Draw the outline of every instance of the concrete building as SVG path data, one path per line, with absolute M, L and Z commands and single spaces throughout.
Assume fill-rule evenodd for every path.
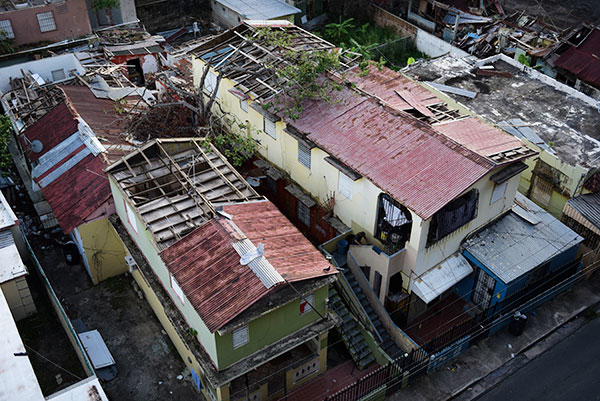
M 597 172 L 600 155 L 600 145 L 597 127 L 600 123 L 600 116 L 597 109 L 597 101 L 572 88 L 521 64 L 504 55 L 499 55 L 484 60 L 447 56 L 432 60 L 416 63 L 406 68 L 405 73 L 420 81 L 431 83 L 434 88 L 441 83 L 456 89 L 448 88 L 442 98 L 486 119 L 491 123 L 520 139 L 539 155 L 526 161 L 528 168 L 522 173 L 519 190 L 557 218 L 561 218 L 565 204 L 570 199 L 581 194 L 596 192 L 600 189 Z M 465 96 L 465 90 L 472 95 Z
M 0 29 L 7 38 L 11 40 L 18 46 L 43 42 L 56 42 L 68 39 L 75 39 L 92 33 L 85 0 L 39 1 L 30 1 L 4 2 L 0 8 Z
M 27 255 L 18 220 L 2 193 L 0 191 L 0 262 L 0 290 L 9 306 L 15 321 L 18 321 L 36 312 L 36 308 L 26 279 L 29 273 L 22 259 L 28 260 Z
M 335 281 L 336 270 L 300 232 L 267 200 L 259 196 L 216 149 L 201 139 L 185 139 L 155 139 L 113 164 L 107 170 L 119 221 L 113 221 L 121 238 L 134 260 L 132 274 L 191 372 L 197 387 L 208 400 L 275 399 L 327 370 L 327 332 L 337 323 L 326 308 L 329 284 Z
M 237 25 L 242 21 L 247 20 L 287 20 L 293 23 L 295 14 L 300 14 L 302 11 L 282 0 L 211 0 L 211 10 L 213 19 L 227 28 L 231 28 Z

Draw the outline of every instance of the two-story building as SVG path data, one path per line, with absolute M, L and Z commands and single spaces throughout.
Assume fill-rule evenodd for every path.
M 331 93 L 332 101 L 310 99 L 303 102 L 300 117 L 292 119 L 285 113 L 271 113 L 263 107 L 276 96 L 284 96 L 271 66 L 282 50 L 272 44 L 247 40 L 256 31 L 270 27 L 288 33 L 294 51 L 305 52 L 322 50 L 335 51 L 334 46 L 288 23 L 270 24 L 249 21 L 217 37 L 194 51 L 195 78 L 198 86 L 207 63 L 211 66 L 203 85 L 206 93 L 213 93 L 218 74 L 222 75 L 216 94 L 221 110 L 251 124 L 251 136 L 259 142 L 259 153 L 280 173 L 278 181 L 267 171 L 264 186 L 274 192 L 287 191 L 284 208 L 307 230 L 327 226 L 327 222 L 315 209 L 325 207 L 354 233 L 365 232 L 366 241 L 349 244 L 348 263 L 362 267 L 366 279 L 382 304 L 394 304 L 396 297 L 412 293 L 411 316 L 416 316 L 445 294 L 473 270 L 457 251 L 464 238 L 510 209 L 519 183 L 519 174 L 525 167 L 521 161 L 535 154 L 519 140 L 453 107 L 422 86 L 389 69 L 371 66 L 365 73 L 342 52 L 339 78 L 341 89 Z M 432 268 L 444 273 L 430 283 Z M 330 235 L 318 239 L 330 240 Z M 419 291 L 426 286 L 431 291 Z
M 336 270 L 326 259 L 278 210 L 272 203 L 260 196 L 211 144 L 200 138 L 183 139 L 155 139 L 106 168 L 119 221 L 113 221 L 132 258 L 132 273 L 191 373 L 197 386 L 209 400 L 265 400 L 279 397 L 327 370 L 327 332 L 338 322 L 326 309 L 329 285 L 335 280 Z

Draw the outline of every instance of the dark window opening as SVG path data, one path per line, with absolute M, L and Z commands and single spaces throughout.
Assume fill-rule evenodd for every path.
M 432 218 L 429 229 L 427 241 L 427 246 L 429 246 L 450 234 L 466 224 L 477 216 L 478 192 L 475 188 L 467 193 L 451 202 L 435 214 Z
M 401 293 L 403 290 L 403 283 L 402 276 L 400 272 L 397 273 L 390 277 L 389 286 L 389 292 L 390 294 L 394 294 Z
M 144 86 L 144 78 L 143 71 L 141 65 L 140 60 L 136 58 L 137 59 L 131 59 L 127 61 L 127 68 L 128 78 L 134 83 L 138 86 Z
M 382 276 L 379 272 L 375 271 L 375 275 L 373 288 L 375 293 L 378 298 L 380 297 L 382 280 Z
M 388 254 L 392 254 L 404 248 L 405 244 L 409 239 L 412 226 L 412 222 L 411 215 L 408 209 L 397 202 L 386 194 L 380 194 L 378 201 L 378 208 L 375 232 L 375 236 L 384 246 L 384 251 Z
M 367 265 L 363 265 L 365 266 L 360 266 L 360 268 L 365 276 L 367 281 L 370 281 L 370 275 L 371 267 Z

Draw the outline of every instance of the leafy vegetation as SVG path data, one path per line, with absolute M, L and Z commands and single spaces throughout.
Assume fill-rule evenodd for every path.
M 5 31 L 4 30 L 0 30 L 0 54 L 8 54 L 13 53 L 17 50 L 15 48 L 14 42 L 12 39 L 8 38 Z
M 8 145 L 10 141 L 11 137 L 12 127 L 9 117 L 4 115 L 0 115 L 0 170 L 7 172 L 11 166 L 12 162 L 12 157 L 9 151 Z
M 361 54 L 367 60 L 385 60 L 389 67 L 396 70 L 407 65 L 409 59 L 413 59 L 426 58 L 426 55 L 418 51 L 412 41 L 407 38 L 400 38 L 396 33 L 391 30 L 378 27 L 367 22 L 357 26 L 354 19 L 350 18 L 342 21 L 341 16 L 337 22 L 333 22 L 325 25 L 324 31 L 316 32 L 325 39 L 346 50 L 350 50 Z

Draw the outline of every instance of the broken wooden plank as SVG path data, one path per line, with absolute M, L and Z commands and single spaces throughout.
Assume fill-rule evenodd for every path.
M 487 69 L 480 69 L 482 68 L 478 69 L 477 68 L 476 75 L 483 76 L 495 76 L 508 78 L 512 78 L 513 76 L 512 74 L 506 71 L 493 70 Z
M 428 117 L 434 117 L 434 114 L 423 104 L 412 94 L 406 90 L 401 89 L 399 90 L 395 90 L 395 93 L 408 103 L 411 107 L 417 110 L 422 114 Z

